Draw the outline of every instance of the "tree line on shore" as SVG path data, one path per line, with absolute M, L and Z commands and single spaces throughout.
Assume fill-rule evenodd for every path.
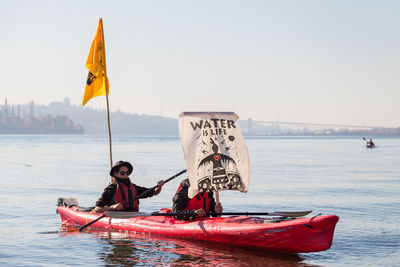
M 79 105 L 72 105 L 69 99 L 65 97 L 64 101 L 54 102 L 47 105 L 38 105 L 33 102 L 21 105 L 8 105 L 6 99 L 4 105 L 0 105 L 0 133 L 5 134 L 108 134 L 106 110 L 96 110 L 89 107 L 83 107 Z M 112 134 L 148 135 L 157 136 L 178 136 L 178 120 L 159 116 L 154 116 L 133 114 L 117 111 L 115 112 L 110 112 Z

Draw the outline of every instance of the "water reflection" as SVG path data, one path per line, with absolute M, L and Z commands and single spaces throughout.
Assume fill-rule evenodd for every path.
M 103 260 L 105 266 L 126 266 L 143 265 L 168 266 L 191 265 L 214 266 L 301 266 L 316 266 L 305 263 L 305 258 L 300 255 L 294 254 L 282 254 L 235 247 L 208 242 L 184 239 L 176 239 L 162 236 L 138 233 L 126 232 L 116 232 L 93 230 L 84 231 L 84 233 L 74 232 L 63 232 L 60 236 L 80 235 L 89 233 L 101 242 L 102 251 L 98 253 L 99 259 Z

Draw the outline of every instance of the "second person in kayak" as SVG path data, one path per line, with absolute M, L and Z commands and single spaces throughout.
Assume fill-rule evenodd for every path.
M 101 213 L 101 212 L 113 210 L 120 211 L 139 211 L 139 201 L 136 197 L 145 198 L 151 197 L 160 193 L 165 181 L 161 180 L 156 184 L 159 185 L 155 189 L 143 195 L 149 188 L 138 186 L 130 182 L 129 175 L 132 173 L 133 169 L 132 165 L 126 161 L 117 161 L 110 171 L 110 175 L 112 178 L 112 182 L 105 188 L 103 193 L 96 203 L 95 212 Z
M 198 217 L 204 217 L 208 214 L 217 212 L 218 213 L 222 212 L 223 210 L 221 203 L 216 204 L 216 202 L 213 196 L 213 192 L 205 192 L 199 193 L 192 198 L 188 198 L 188 190 L 190 186 L 189 179 L 184 179 L 181 183 L 176 193 L 173 198 L 173 202 L 172 213 L 181 213 L 181 215 L 173 216 L 177 219 L 184 220 L 192 220 Z

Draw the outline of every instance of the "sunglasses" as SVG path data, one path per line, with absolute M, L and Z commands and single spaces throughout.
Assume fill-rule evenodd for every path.
M 128 177 L 130 173 L 128 172 L 130 171 L 119 171 L 120 176 L 121 175 L 125 175 L 125 173 Z

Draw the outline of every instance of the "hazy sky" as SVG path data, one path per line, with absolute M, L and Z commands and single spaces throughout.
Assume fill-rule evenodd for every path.
M 99 18 L 103 17 L 108 75 L 110 82 L 110 109 L 134 113 L 165 116 L 175 118 L 183 111 L 235 111 L 241 119 L 268 120 L 365 125 L 400 126 L 400 1 L 331 0 L 294 1 L 217 1 L 163 0 L 155 1 L 28 1 L 0 0 L 0 104 L 7 98 L 9 103 L 20 104 L 32 101 L 43 104 L 70 98 L 73 104 L 81 104 L 88 70 L 84 66 Z M 88 107 L 105 108 L 105 96 L 89 100 Z

